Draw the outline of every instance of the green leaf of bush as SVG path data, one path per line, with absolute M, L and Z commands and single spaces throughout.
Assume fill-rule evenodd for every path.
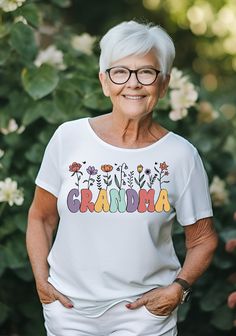
M 59 81 L 58 73 L 57 73 L 56 69 L 51 66 L 47 64 L 44 64 L 38 68 L 31 68 L 29 69 L 25 68 L 22 73 L 22 80 L 24 88 L 26 91 L 33 99 L 38 100 L 52 92 L 56 87 Z
M 28 4 L 21 7 L 17 10 L 17 14 L 21 15 L 22 16 L 26 19 L 28 23 L 32 24 L 34 27 L 38 27 L 39 25 L 39 17 L 38 8 L 33 4 Z
M 217 328 L 221 330 L 231 330 L 233 327 L 233 322 L 235 318 L 235 312 L 227 307 L 227 305 L 224 305 L 216 310 L 213 314 L 213 316 L 211 320 L 211 324 Z
M 0 325 L 7 319 L 10 309 L 9 307 L 1 302 L 0 303 L 0 313 L 1 311 L 0 318 Z
M 202 296 L 202 298 L 200 302 L 200 306 L 203 311 L 208 311 L 206 312 L 213 311 L 221 305 L 226 299 L 229 292 L 229 287 L 228 289 L 226 285 L 223 286 L 221 282 L 220 281 L 216 282 L 204 296 Z
M 23 22 L 19 22 L 15 24 L 14 24 L 11 31 L 10 42 L 11 46 L 19 53 L 21 57 L 28 60 L 32 60 L 35 58 L 37 51 L 37 47 L 35 41 L 33 29 L 31 28 L 27 25 L 22 23 Z
M 58 6 L 64 8 L 70 7 L 69 6 L 71 5 L 71 1 L 69 0 L 51 0 L 52 2 L 53 3 Z

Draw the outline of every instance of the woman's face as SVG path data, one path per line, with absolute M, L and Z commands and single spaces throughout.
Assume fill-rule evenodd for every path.
M 104 94 L 111 99 L 113 106 L 113 112 L 126 116 L 133 119 L 135 118 L 139 118 L 152 112 L 154 107 L 157 103 L 159 98 L 161 98 L 165 95 L 169 81 L 169 75 L 163 80 L 162 72 L 160 73 L 154 83 L 150 85 L 143 85 L 139 83 L 134 72 L 127 82 L 121 85 L 114 84 L 106 73 L 100 73 L 99 76 L 102 86 Z M 111 67 L 118 66 L 122 66 L 131 70 L 135 70 L 148 67 L 160 70 L 160 67 L 153 51 L 151 51 L 143 56 L 135 55 L 129 56 L 112 63 Z

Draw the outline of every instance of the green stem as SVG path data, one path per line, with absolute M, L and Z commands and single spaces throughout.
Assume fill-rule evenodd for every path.
M 4 208 L 5 208 L 7 203 L 5 202 L 3 203 L 2 204 L 0 208 L 0 217 L 1 217 L 4 210 Z

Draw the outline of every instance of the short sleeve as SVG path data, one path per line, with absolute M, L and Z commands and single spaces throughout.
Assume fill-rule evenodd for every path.
M 208 178 L 201 159 L 197 151 L 195 151 L 194 156 L 193 164 L 189 174 L 189 177 L 184 189 L 180 197 L 177 201 L 175 206 L 176 212 L 176 216 L 179 223 L 183 226 L 193 224 L 198 220 L 204 218 L 213 216 L 212 206 L 209 191 Z
M 59 127 L 53 135 L 48 144 L 45 150 L 42 162 L 35 181 L 36 185 L 46 190 L 51 193 L 56 197 L 58 197 L 60 189 L 61 182 L 60 175 L 60 157 L 59 159 L 60 150 Z

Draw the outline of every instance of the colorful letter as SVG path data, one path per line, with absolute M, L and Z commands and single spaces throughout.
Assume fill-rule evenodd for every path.
M 161 189 L 159 194 L 158 199 L 155 205 L 155 209 L 157 212 L 161 212 L 163 211 L 167 212 L 170 211 L 170 204 L 168 198 L 168 191 L 165 189 Z
M 105 189 L 101 189 L 99 192 L 99 194 L 95 203 L 95 211 L 97 212 L 101 212 L 103 210 L 104 212 L 108 212 L 109 210 L 109 203 L 107 197 L 107 191 Z
M 81 204 L 80 211 L 82 212 L 86 212 L 88 208 L 92 213 L 94 210 L 94 204 L 95 203 L 91 202 L 92 198 L 92 194 L 91 190 L 87 189 L 82 189 L 81 192 Z
M 125 195 L 125 189 L 120 189 L 119 191 L 116 189 L 111 189 L 110 192 L 110 212 L 115 213 L 113 212 L 117 212 L 117 210 L 122 213 L 125 212 L 126 208 Z
M 137 193 L 136 190 L 132 189 L 128 189 L 126 190 L 127 200 L 127 209 L 126 207 L 127 212 L 131 213 L 137 210 L 138 204 L 138 200 L 139 198 Z
M 79 190 L 77 189 L 71 189 L 67 197 L 67 205 L 69 210 L 73 213 L 75 213 L 79 211 L 80 205 L 80 201 L 78 199 L 74 199 L 74 196 L 77 197 L 79 196 Z
M 151 189 L 147 191 L 144 189 L 140 189 L 139 194 L 139 202 L 138 211 L 142 213 L 143 212 L 147 211 L 152 212 L 154 212 L 154 198 L 155 190 L 153 189 Z M 148 204 L 148 207 L 145 205 Z

